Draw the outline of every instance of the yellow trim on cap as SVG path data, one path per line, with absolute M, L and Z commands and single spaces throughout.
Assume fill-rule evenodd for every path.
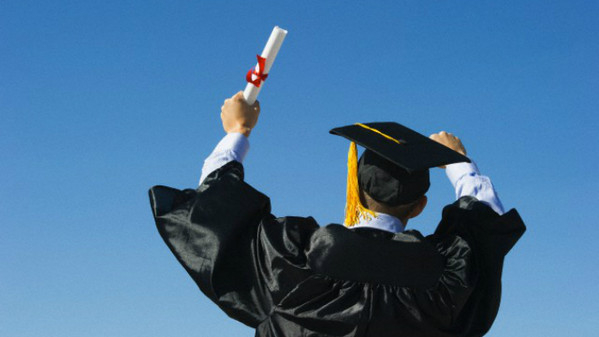
M 402 143 L 402 142 L 382 132 L 378 130 L 361 123 L 355 123 L 355 125 L 359 126 L 366 129 L 376 133 L 396 143 L 401 145 Z

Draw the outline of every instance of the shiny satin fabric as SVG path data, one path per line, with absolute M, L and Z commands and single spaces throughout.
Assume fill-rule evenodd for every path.
M 416 231 L 395 234 L 374 230 L 350 230 L 340 225 L 318 226 L 314 219 L 293 217 L 277 218 L 271 215 L 269 199 L 243 181 L 243 166 L 236 162 L 231 162 L 210 175 L 197 190 L 178 190 L 162 186 L 153 187 L 150 191 L 150 199 L 158 230 L 170 249 L 204 294 L 231 317 L 256 329 L 256 336 L 268 337 L 295 336 L 482 336 L 491 327 L 500 302 L 501 274 L 504 256 L 524 232 L 524 225 L 514 209 L 501 217 L 474 198 L 463 198 L 443 210 L 443 218 L 435 234 L 425 238 Z

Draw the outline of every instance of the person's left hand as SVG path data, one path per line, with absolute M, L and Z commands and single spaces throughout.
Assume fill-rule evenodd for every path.
M 230 98 L 225 100 L 223 105 L 221 108 L 221 118 L 224 130 L 228 133 L 232 133 L 236 132 L 241 133 L 248 137 L 257 123 L 260 111 L 260 105 L 257 100 L 252 106 L 248 104 L 243 96 L 243 92 L 241 91 Z

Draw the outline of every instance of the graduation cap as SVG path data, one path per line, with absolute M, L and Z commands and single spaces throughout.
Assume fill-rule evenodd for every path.
M 348 157 L 347 199 L 345 225 L 350 227 L 356 224 L 360 218 L 368 218 L 376 215 L 361 204 L 359 196 L 359 188 L 363 189 L 372 198 L 386 205 L 394 206 L 413 202 L 426 193 L 430 185 L 429 174 L 429 168 L 460 162 L 471 162 L 467 157 L 417 132 L 395 122 L 378 122 L 374 123 L 361 123 L 332 129 L 329 133 L 341 136 L 351 141 Z M 358 164 L 356 143 L 366 148 Z

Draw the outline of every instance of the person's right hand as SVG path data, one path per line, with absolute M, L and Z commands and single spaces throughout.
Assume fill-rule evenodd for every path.
M 224 130 L 228 133 L 238 132 L 243 134 L 247 137 L 249 137 L 251 131 L 256 125 L 260 111 L 260 105 L 257 100 L 253 105 L 249 105 L 244 99 L 242 90 L 227 100 L 226 99 L 221 109 L 221 118 Z
M 431 135 L 429 138 L 463 155 L 467 154 L 466 150 L 462 143 L 460 139 L 452 134 L 453 133 L 448 133 L 444 131 Z M 445 168 L 445 166 L 441 166 L 441 168 Z

